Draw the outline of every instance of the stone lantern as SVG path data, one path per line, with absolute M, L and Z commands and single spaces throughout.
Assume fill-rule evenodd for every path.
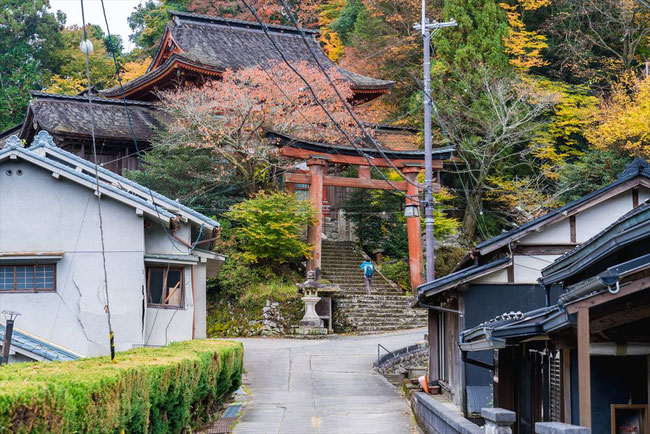
M 307 280 L 303 283 L 297 285 L 304 295 L 301 299 L 305 304 L 305 313 L 303 318 L 299 322 L 299 326 L 295 329 L 295 333 L 299 335 L 326 335 L 328 331 L 324 326 L 323 321 L 318 315 L 316 311 L 316 305 L 321 299 L 318 295 L 318 291 L 322 286 L 316 278 L 316 274 L 313 270 L 307 271 Z

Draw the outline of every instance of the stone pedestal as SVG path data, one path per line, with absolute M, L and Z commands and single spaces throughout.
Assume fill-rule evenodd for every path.
M 305 305 L 305 312 L 304 316 L 299 322 L 299 326 L 293 330 L 295 334 L 306 336 L 311 335 L 325 335 L 329 332 L 316 312 L 316 305 L 321 298 L 318 295 L 318 288 L 320 287 L 320 283 L 314 279 L 315 274 L 311 269 L 308 273 L 308 280 L 302 284 L 299 284 L 298 287 L 303 290 L 305 295 L 301 298 Z

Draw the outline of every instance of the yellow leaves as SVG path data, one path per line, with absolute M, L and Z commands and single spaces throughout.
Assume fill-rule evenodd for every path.
M 505 51 L 510 57 L 510 63 L 517 68 L 523 71 L 527 71 L 533 67 L 539 67 L 549 64 L 542 57 L 541 50 L 547 48 L 546 37 L 534 31 L 528 31 L 523 23 L 520 8 L 524 10 L 535 10 L 543 6 L 550 4 L 550 0 L 517 0 L 518 5 L 510 5 L 506 3 L 500 3 L 500 6 L 505 10 L 510 28 L 508 35 L 504 39 Z
M 63 77 L 57 74 L 52 77 L 51 84 L 46 90 L 50 93 L 64 94 L 71 95 L 75 95 L 86 89 L 87 85 L 87 82 L 85 78 Z
M 530 178 L 526 178 L 506 179 L 502 177 L 495 176 L 486 178 L 489 189 L 485 195 L 485 200 L 491 203 L 513 217 L 520 224 L 537 217 L 545 212 L 546 210 L 557 206 L 558 204 L 554 198 L 543 193 Z
M 134 61 L 128 62 L 124 64 L 123 68 L 122 79 L 123 83 L 125 83 L 141 76 L 145 74 L 151 61 L 149 57 L 140 62 Z
M 621 82 L 615 85 L 609 100 L 602 101 L 596 116 L 598 124 L 586 131 L 586 136 L 591 143 L 600 148 L 617 149 L 633 156 L 650 157 L 650 78 L 636 79 L 630 75 L 622 77 Z
M 324 49 L 331 61 L 336 62 L 344 54 L 344 46 L 337 32 L 333 31 L 330 27 L 333 21 L 337 19 L 346 2 L 345 0 L 331 0 L 324 3 L 320 8 L 318 23 L 320 31 L 320 35 L 319 40 Z

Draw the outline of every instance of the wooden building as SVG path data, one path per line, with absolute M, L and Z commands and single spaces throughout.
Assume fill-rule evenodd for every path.
M 600 233 L 556 260 L 542 270 L 541 286 L 557 285 L 562 289 L 557 303 L 527 312 L 513 312 L 493 319 L 461 333 L 460 350 L 470 353 L 489 349 L 493 356 L 494 405 L 517 412 L 517 433 L 531 433 L 535 422 L 546 421 L 561 421 L 590 428 L 594 434 L 631 432 L 648 433 L 648 397 L 650 393 L 649 369 L 650 365 L 650 203 L 646 202 L 623 216 Z
M 414 306 L 429 309 L 430 379 L 438 383 L 444 393 L 469 417 L 477 415 L 481 408 L 493 401 L 493 351 L 474 351 L 470 356 L 458 346 L 461 331 L 473 328 L 506 312 L 525 312 L 555 304 L 562 291 L 562 287 L 553 283 L 539 285 L 543 269 L 570 250 L 592 238 L 612 223 L 650 197 L 650 166 L 643 160 L 638 159 L 628 165 L 615 182 L 519 227 L 477 245 L 456 268 L 453 273 L 420 286 Z

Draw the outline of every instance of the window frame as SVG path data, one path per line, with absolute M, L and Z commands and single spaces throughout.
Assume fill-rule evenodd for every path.
M 0 263 L 0 268 L 13 268 L 13 281 L 14 289 L 4 289 L 0 288 L 0 293 L 4 294 L 19 293 L 38 293 L 42 292 L 47 293 L 57 292 L 57 263 L 44 263 L 32 262 L 26 263 L 14 262 L 12 263 Z M 49 267 L 53 267 L 53 287 L 51 288 L 42 289 L 36 288 L 36 281 L 37 277 L 36 268 L 37 266 Z M 18 283 L 17 268 L 20 267 L 33 267 L 33 287 L 20 289 L 17 288 Z
M 176 309 L 181 310 L 185 309 L 185 267 L 181 266 L 175 266 L 153 265 L 146 264 L 145 268 L 146 270 L 147 307 L 166 309 Z M 155 269 L 163 270 L 163 285 L 161 298 L 167 297 L 167 286 L 166 284 L 169 271 L 179 271 L 181 275 L 180 281 L 181 285 L 180 287 L 181 293 L 181 303 L 179 306 L 166 304 L 155 303 L 151 301 L 151 294 L 150 290 L 151 278 L 151 270 Z

